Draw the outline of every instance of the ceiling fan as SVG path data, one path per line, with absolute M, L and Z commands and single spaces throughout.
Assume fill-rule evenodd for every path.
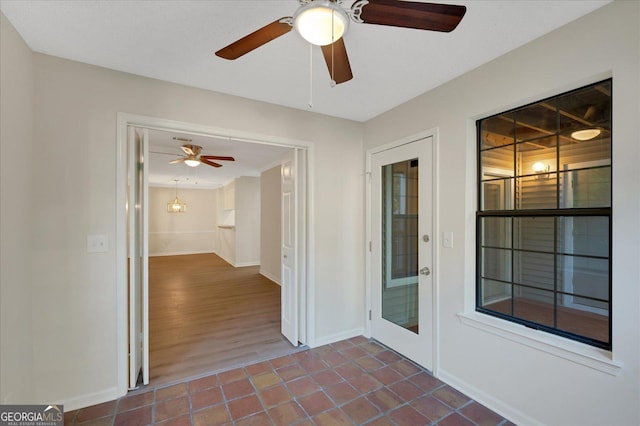
M 211 160 L 224 161 L 235 161 L 234 157 L 226 156 L 204 155 L 200 155 L 202 148 L 201 146 L 188 144 L 185 144 L 180 147 L 186 155 L 186 157 L 182 157 L 176 160 L 170 161 L 170 164 L 183 163 L 191 167 L 196 167 L 202 163 L 214 167 L 221 167 L 223 165 Z
M 349 25 L 349 17 L 356 23 L 374 24 L 443 32 L 450 32 L 456 28 L 466 12 L 466 6 L 396 0 L 356 0 L 348 11 L 341 6 L 342 0 L 298 0 L 300 5 L 292 17 L 282 17 L 219 50 L 215 54 L 219 57 L 230 60 L 234 60 L 259 47 L 289 32 L 294 27 L 305 40 L 312 44 L 320 46 L 333 83 L 338 84 L 351 80 L 353 76 L 342 36 L 346 33 Z

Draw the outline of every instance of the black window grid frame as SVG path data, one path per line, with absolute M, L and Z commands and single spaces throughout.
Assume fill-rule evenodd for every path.
M 482 210 L 482 184 L 488 180 L 482 180 L 482 152 L 513 145 L 513 181 L 515 186 L 517 179 L 533 176 L 537 173 L 525 174 L 518 174 L 517 145 L 527 141 L 514 141 L 510 144 L 506 144 L 491 148 L 482 149 L 482 122 L 493 117 L 514 113 L 535 104 L 552 101 L 560 97 L 608 82 L 613 89 L 612 78 L 605 80 L 505 111 L 480 119 L 476 121 L 477 171 L 476 248 L 476 263 L 475 306 L 476 311 L 537 330 L 546 332 L 606 350 L 612 351 L 612 327 L 613 291 L 612 248 L 613 166 L 612 146 L 613 142 L 613 108 L 612 97 L 610 97 L 610 123 L 611 129 L 609 149 L 610 164 L 606 166 L 595 166 L 577 170 L 595 169 L 609 167 L 610 197 L 609 207 L 591 208 L 560 208 L 561 183 L 559 177 L 563 172 L 560 168 L 560 114 L 556 112 L 556 134 L 556 151 L 555 156 L 556 170 L 544 173 L 556 175 L 556 209 L 518 209 L 518 199 L 514 196 L 512 210 Z M 531 250 L 516 249 L 513 247 L 514 235 L 513 219 L 520 217 L 554 217 L 554 239 L 552 252 L 538 251 L 541 253 L 554 255 L 553 270 L 553 301 L 554 327 L 549 326 L 486 308 L 482 306 L 482 278 L 481 274 L 482 256 L 482 219 L 486 217 L 496 217 L 511 218 L 512 223 L 510 239 L 512 243 L 510 248 L 496 247 L 513 252 L 536 252 Z M 558 251 L 558 217 L 608 217 L 608 226 L 608 300 L 606 300 L 558 291 L 558 255 L 574 255 Z M 608 341 L 603 341 L 557 328 L 558 324 L 558 295 L 566 294 L 607 303 L 608 315 Z M 539 288 L 534 286 L 514 282 L 513 275 L 510 282 L 491 278 L 492 281 L 501 282 L 511 286 L 511 312 L 514 312 L 513 306 L 514 302 L 513 291 L 516 286 L 522 287 Z M 605 259 L 601 256 L 581 255 L 578 257 Z M 514 271 L 514 256 L 511 256 L 511 271 Z M 514 120 L 514 136 L 517 123 Z

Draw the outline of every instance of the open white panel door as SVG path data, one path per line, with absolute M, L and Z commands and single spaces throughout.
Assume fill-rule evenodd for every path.
M 148 239 L 148 186 L 149 164 L 149 132 L 147 128 L 143 129 L 142 144 L 142 155 L 141 170 L 142 174 L 141 195 L 141 213 L 140 215 L 142 224 L 141 243 L 141 292 L 142 334 L 141 338 L 142 348 L 142 373 L 143 385 L 149 385 L 149 262 Z
M 281 332 L 294 346 L 298 346 L 299 337 L 298 322 L 298 300 L 297 249 L 298 245 L 297 208 L 297 161 L 298 153 L 295 149 L 290 152 L 289 157 L 284 160 L 281 166 L 281 173 L 282 233 L 281 241 L 282 245 L 281 284 Z
M 148 166 L 145 160 L 148 156 L 148 131 L 129 127 L 128 132 L 128 200 L 127 204 L 129 237 L 128 245 L 129 249 L 129 388 L 135 388 L 141 370 L 143 377 L 143 384 L 148 384 L 149 380 L 148 363 L 148 253 L 147 242 L 148 228 L 146 215 L 148 200 L 147 190 Z
M 127 209 L 128 214 L 129 288 L 129 389 L 135 388 L 142 364 L 142 349 L 140 338 L 142 334 L 141 289 L 141 274 L 142 266 L 140 262 L 140 188 L 141 184 L 139 172 L 142 154 L 140 150 L 141 146 L 141 138 L 134 127 L 128 127 L 128 186 Z

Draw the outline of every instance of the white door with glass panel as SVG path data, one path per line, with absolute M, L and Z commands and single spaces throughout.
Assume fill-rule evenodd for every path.
M 434 309 L 433 264 L 433 157 L 432 153 L 433 137 L 429 137 L 372 154 L 371 159 L 371 250 L 372 254 L 371 269 L 372 290 L 371 331 L 372 337 L 430 370 L 433 368 Z

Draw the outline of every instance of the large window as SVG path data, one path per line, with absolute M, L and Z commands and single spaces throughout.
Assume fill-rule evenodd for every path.
M 478 121 L 478 181 L 476 310 L 484 313 L 606 349 L 611 348 L 611 81 L 607 80 L 589 86 Z

